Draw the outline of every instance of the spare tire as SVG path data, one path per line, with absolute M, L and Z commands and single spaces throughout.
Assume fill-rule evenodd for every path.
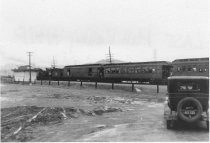
M 185 98 L 184 98 L 178 102 L 177 110 L 178 114 L 178 117 L 183 120 L 187 122 L 193 122 L 199 119 L 200 118 L 203 111 L 201 103 L 195 98 L 191 97 L 187 97 Z

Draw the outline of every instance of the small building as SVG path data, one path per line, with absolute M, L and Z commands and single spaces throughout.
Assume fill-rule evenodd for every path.
M 14 72 L 14 80 L 16 81 L 20 81 L 29 82 L 30 78 L 30 70 L 29 65 L 24 65 L 26 66 L 21 66 L 16 69 L 11 70 Z M 42 69 L 36 68 L 31 68 L 31 82 L 35 82 L 37 80 L 37 76 L 38 74 L 41 70 Z

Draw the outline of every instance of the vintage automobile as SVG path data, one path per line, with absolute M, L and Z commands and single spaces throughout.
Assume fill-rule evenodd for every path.
M 205 121 L 207 124 L 207 128 L 209 128 L 209 79 L 208 77 L 200 76 L 172 76 L 168 78 L 168 98 L 165 105 L 164 114 L 165 120 L 166 118 L 167 128 L 169 129 L 174 127 L 174 121 L 178 120 L 182 120 L 186 122 L 190 123 L 198 121 Z

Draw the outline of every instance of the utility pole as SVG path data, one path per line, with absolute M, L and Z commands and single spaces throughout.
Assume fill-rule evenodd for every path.
M 112 61 L 112 56 L 114 55 L 111 54 L 110 45 L 109 47 L 108 59 L 107 62 L 109 62 L 111 65 Z
M 111 65 L 112 61 L 111 56 L 110 45 L 109 47 L 109 62 Z
M 111 52 L 110 45 L 109 48 L 108 54 L 106 54 L 106 62 L 110 64 L 114 62 L 113 58 L 113 54 Z
M 29 57 L 29 83 L 31 83 L 31 56 L 32 52 L 27 52 Z
M 53 55 L 53 59 L 52 68 L 55 68 L 56 66 L 54 57 Z

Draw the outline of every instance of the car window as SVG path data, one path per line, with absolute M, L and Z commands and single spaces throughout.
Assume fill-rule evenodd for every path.
M 198 83 L 194 82 L 178 82 L 177 84 L 178 90 L 179 92 L 186 91 L 200 91 L 200 88 Z

